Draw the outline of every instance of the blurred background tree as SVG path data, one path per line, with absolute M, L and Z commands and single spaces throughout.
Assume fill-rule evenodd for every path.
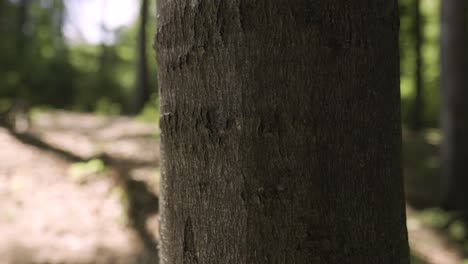
M 150 98 L 151 92 L 149 85 L 147 51 L 147 30 L 149 7 L 149 0 L 141 0 L 140 15 L 139 21 L 138 36 L 138 57 L 136 77 L 136 94 L 135 111 L 141 111 L 146 103 Z
M 156 65 L 151 47 L 155 28 L 152 24 L 154 20 L 154 1 L 141 0 L 131 23 L 110 27 L 104 23 L 111 2 L 106 0 L 94 1 L 100 3 L 102 15 L 99 40 L 88 41 L 77 18 L 87 11 L 76 11 L 84 1 L 76 0 L 2 0 L 0 5 L 1 19 L 0 31 L 2 38 L 0 45 L 0 98 L 7 99 L 20 98 L 27 101 L 32 105 L 45 105 L 53 107 L 83 111 L 93 111 L 106 105 L 115 105 L 124 113 L 139 111 L 150 97 L 157 94 L 157 87 L 155 75 Z M 401 14 L 401 86 L 404 122 L 414 129 L 438 127 L 439 111 L 439 0 L 400 0 Z M 67 34 L 72 30 L 75 34 Z
M 414 130 L 419 130 L 423 128 L 438 127 L 439 113 L 439 48 L 440 21 L 439 10 L 440 2 L 436 0 L 400 0 L 400 18 L 401 74 L 402 115 L 404 124 L 406 124 Z
M 76 17 L 84 15 L 74 10 L 79 8 L 80 0 L 43 0 L 39 1 L 21 0 L 2 0 L 0 5 L 1 19 L 0 31 L 2 38 L 0 45 L 0 99 L 24 99 L 32 105 L 46 105 L 52 107 L 83 111 L 94 111 L 98 108 L 102 110 L 113 105 L 124 113 L 139 112 L 149 99 L 157 94 L 156 67 L 152 46 L 154 31 L 154 12 L 148 12 L 155 8 L 154 1 L 141 0 L 131 23 L 114 27 L 107 26 L 105 22 L 109 1 L 101 0 L 101 13 L 100 38 L 96 41 L 87 41 Z M 439 113 L 439 0 L 400 0 L 401 18 L 401 74 L 402 112 L 404 123 L 416 130 L 431 127 L 438 127 Z M 72 38 L 68 33 L 72 27 L 75 33 Z
M 132 23 L 111 27 L 106 24 L 106 16 L 109 9 L 110 1 L 100 1 L 102 15 L 99 28 L 100 36 L 97 42 L 84 39 L 76 16 L 83 16 L 83 11 L 76 11 L 81 1 L 75 0 L 43 0 L 39 1 L 23 0 L 10 1 L 2 0 L 0 5 L 1 19 L 0 32 L 2 39 L 0 46 L 0 98 L 3 102 L 20 100 L 27 101 L 29 105 L 42 106 L 80 111 L 106 111 L 128 113 L 142 110 L 144 105 L 157 90 L 155 74 L 156 68 L 155 61 L 150 59 L 155 56 L 150 49 L 153 39 L 146 37 L 154 34 L 154 26 L 148 26 L 148 21 L 154 21 L 154 12 L 149 12 L 149 8 L 154 8 L 152 1 L 141 0 L 141 17 L 138 21 L 136 12 Z M 79 37 L 67 35 L 67 28 L 73 28 Z
M 441 147 L 442 171 L 441 192 L 443 205 L 445 209 L 460 210 L 468 217 L 468 104 L 468 98 L 467 75 L 468 71 L 467 34 L 467 12 L 468 2 L 464 0 L 442 1 L 441 14 L 442 29 L 441 40 L 441 93 L 442 97 L 441 114 L 441 128 L 444 136 Z

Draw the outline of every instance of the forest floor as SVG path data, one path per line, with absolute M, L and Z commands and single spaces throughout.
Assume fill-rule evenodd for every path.
M 155 135 L 157 126 L 140 122 L 125 117 L 112 118 L 61 112 L 42 114 L 35 119 L 32 128 L 26 133 L 18 134 L 0 127 L 0 238 L 0 264 L 51 264 L 120 263 L 124 264 L 155 263 L 148 261 L 157 255 L 158 200 L 157 196 L 159 148 Z
M 110 117 L 56 111 L 35 115 L 32 126 L 25 132 L 19 133 L 0 127 L 0 217 L 0 264 L 119 264 L 146 264 L 157 258 L 158 225 L 159 149 L 158 130 L 156 125 L 125 117 Z M 443 234 L 427 225 L 421 220 L 420 213 L 408 207 L 408 229 L 415 264 L 462 264 L 462 254 L 460 248 Z

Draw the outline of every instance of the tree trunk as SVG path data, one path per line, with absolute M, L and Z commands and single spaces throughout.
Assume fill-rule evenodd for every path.
M 25 38 L 26 30 L 26 26 L 28 19 L 30 0 L 20 0 L 18 4 L 18 19 L 17 40 L 18 56 L 24 56 L 24 49 L 26 45 L 26 36 Z
M 415 54 L 416 58 L 415 63 L 415 95 L 413 105 L 411 120 L 411 129 L 414 131 L 420 131 L 423 126 L 423 102 L 423 94 L 422 71 L 422 55 L 421 48 L 422 44 L 421 23 L 420 4 L 420 0 L 414 0 L 414 36 Z
M 53 3 L 53 12 L 54 18 L 52 28 L 53 26 L 54 36 L 55 36 L 54 43 L 54 47 L 60 51 L 58 52 L 64 52 L 66 48 L 65 38 L 63 30 L 64 28 L 66 12 L 66 8 L 65 5 L 64 0 L 55 0 Z
M 159 67 L 162 141 L 161 258 L 163 264 L 258 263 L 333 264 L 353 263 L 382 264 L 409 263 L 401 166 L 401 144 L 398 35 L 398 9 L 396 1 L 265 0 L 209 1 L 204 0 L 182 1 L 158 0 L 158 34 L 156 44 Z
M 150 90 L 148 78 L 147 48 L 146 28 L 148 17 L 148 8 L 149 0 L 142 0 L 141 4 L 139 33 L 138 48 L 137 76 L 137 85 L 136 110 L 138 111 L 142 109 L 147 101 L 150 99 Z
M 7 0 L 0 0 L 0 23 L 3 23 L 4 13 L 5 5 L 5 1 Z
M 442 96 L 441 115 L 441 125 L 444 136 L 441 149 L 442 163 L 442 205 L 448 209 L 452 209 L 463 210 L 468 216 L 468 194 L 466 189 L 468 185 L 468 178 L 467 174 L 468 168 L 468 89 L 466 79 L 467 70 L 466 51 L 467 42 L 466 37 L 467 31 L 466 20 L 467 4 L 466 0 L 444 0 L 442 3 L 442 11 L 441 66 L 441 92 Z

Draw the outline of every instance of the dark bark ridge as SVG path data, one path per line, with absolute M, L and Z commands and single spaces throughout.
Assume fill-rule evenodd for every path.
M 398 14 L 396 1 L 308 1 L 304 0 L 256 1 L 174 1 L 158 0 L 158 33 L 155 45 L 157 51 L 161 101 L 162 178 L 161 189 L 161 263 L 359 263 L 380 264 L 408 263 L 408 253 L 400 159 L 401 153 L 398 41 Z

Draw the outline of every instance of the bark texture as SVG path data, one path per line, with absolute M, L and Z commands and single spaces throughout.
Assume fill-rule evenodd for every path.
M 161 187 L 161 260 L 163 264 L 274 263 L 340 264 L 347 263 L 386 264 L 409 263 L 401 168 L 401 147 L 398 40 L 398 10 L 396 1 L 382 0 L 367 1 L 249 0 L 215 1 L 202 0 L 180 1 L 158 0 L 158 27 L 156 43 L 161 97 L 162 180 Z
M 467 8 L 468 3 L 464 0 L 443 0 L 442 5 L 441 72 L 441 92 L 442 96 L 441 115 L 441 125 L 444 136 L 441 149 L 442 163 L 442 205 L 448 209 L 452 209 L 463 210 L 468 216 L 468 193 L 467 191 L 468 181 L 468 91 L 466 75 L 468 70 L 467 65 L 467 28 L 466 24 Z

